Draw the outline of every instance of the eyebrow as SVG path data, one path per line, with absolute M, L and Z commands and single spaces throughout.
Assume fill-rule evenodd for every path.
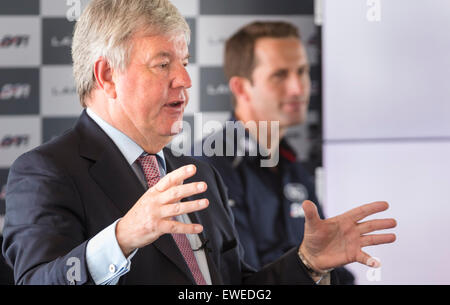
M 171 53 L 164 51 L 162 51 L 160 52 L 154 56 L 153 55 L 153 59 L 158 58 L 162 58 L 167 57 L 171 58 L 172 57 Z M 184 60 L 189 60 L 191 57 L 191 55 L 190 54 L 186 55 L 183 59 Z
M 298 65 L 298 69 L 306 69 L 310 68 L 310 64 L 306 63 L 303 64 L 299 66 Z
M 284 68 L 279 68 L 274 70 L 270 75 L 270 77 L 274 77 L 279 73 L 289 73 L 290 68 L 288 67 L 282 67 Z M 300 65 L 296 70 L 296 71 L 303 70 L 308 70 L 310 69 L 310 65 L 307 63 Z
M 290 69 L 290 67 L 281 67 L 276 69 L 275 68 L 274 73 L 282 71 L 289 71 Z M 303 69 L 309 69 L 310 67 L 310 65 L 308 64 L 303 64 L 297 67 L 298 70 Z

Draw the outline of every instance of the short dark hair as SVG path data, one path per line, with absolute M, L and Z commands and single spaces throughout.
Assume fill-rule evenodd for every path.
M 236 76 L 244 77 L 252 81 L 252 74 L 256 64 L 254 51 L 257 40 L 263 38 L 284 38 L 293 37 L 301 39 L 298 29 L 293 24 L 282 21 L 271 22 L 267 21 L 258 21 L 248 24 L 240 29 L 226 41 L 225 45 L 224 66 L 224 71 L 227 81 Z M 235 106 L 235 100 L 233 96 L 233 106 Z
M 255 45 L 257 40 L 263 38 L 283 38 L 294 37 L 300 39 L 300 35 L 298 29 L 293 25 L 286 22 L 279 21 L 277 22 L 253 22 L 243 27 L 227 40 L 225 46 L 224 70 L 227 80 L 234 76 L 239 76 L 251 79 L 251 75 L 256 64 L 254 53 Z

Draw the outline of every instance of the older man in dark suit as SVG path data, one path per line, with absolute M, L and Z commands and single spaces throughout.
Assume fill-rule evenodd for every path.
M 312 201 L 303 203 L 307 224 L 302 250 L 294 248 L 280 259 L 257 273 L 246 265 L 227 202 L 225 188 L 218 173 L 207 164 L 184 156 L 176 157 L 164 146 L 179 132 L 191 82 L 187 72 L 189 29 L 185 21 L 173 5 L 163 0 L 92 0 L 76 25 L 73 42 L 74 77 L 84 110 L 74 128 L 62 136 L 19 157 L 11 168 L 7 188 L 3 252 L 9 264 L 13 266 L 16 283 L 29 284 L 274 284 L 313 284 L 315 275 L 328 276 L 331 268 L 355 261 L 366 263 L 370 257 L 360 250 L 363 246 L 392 242 L 396 237 L 392 234 L 365 235 L 371 231 L 395 226 L 395 220 L 377 220 L 359 223 L 364 217 L 386 209 L 387 203 L 379 202 L 366 205 L 329 220 L 321 220 Z

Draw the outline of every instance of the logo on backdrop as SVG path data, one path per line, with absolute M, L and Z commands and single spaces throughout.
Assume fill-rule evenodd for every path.
M 221 67 L 200 67 L 200 111 L 231 111 L 231 96 L 229 87 L 224 75 L 223 71 Z
M 213 96 L 224 95 L 228 95 L 230 94 L 230 90 L 228 85 L 227 84 L 223 84 L 213 85 L 209 84 L 206 88 L 206 91 L 209 96 Z
M 42 34 L 43 40 L 42 39 L 43 47 L 43 64 L 72 64 L 71 51 L 72 36 L 74 25 L 74 23 L 69 21 L 65 18 L 43 18 L 42 26 L 43 36 Z
M 0 115 L 14 115 L 39 114 L 40 100 L 40 77 L 39 68 L 9 68 L 7 69 L 0 69 Z
M 27 83 L 7 83 L 0 87 L 0 101 L 4 100 L 25 99 L 29 97 L 31 92 L 31 85 Z
M 0 141 L 0 148 L 20 147 L 28 145 L 30 136 L 28 135 L 5 135 Z
M 70 36 L 65 36 L 61 38 L 57 37 L 58 36 L 53 36 L 51 39 L 50 44 L 51 46 L 56 48 L 61 47 L 68 47 L 70 48 L 72 44 L 72 37 Z
M 0 48 L 19 47 L 24 47 L 28 46 L 30 36 L 28 35 L 5 35 L 4 37 L 0 39 Z
M 75 86 L 64 86 L 60 87 L 56 86 L 53 86 L 51 89 L 51 93 L 52 97 L 70 96 L 75 95 L 77 94 Z

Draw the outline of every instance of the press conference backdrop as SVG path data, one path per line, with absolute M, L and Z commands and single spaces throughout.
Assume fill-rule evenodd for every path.
M 9 167 L 19 155 L 60 134 L 72 126 L 82 109 L 78 101 L 72 74 L 70 51 L 74 21 L 89 0 L 0 0 L 0 228 L 3 222 L 5 186 Z M 178 139 L 185 138 L 200 140 L 202 136 L 202 126 L 209 120 L 223 121 L 229 116 L 230 104 L 230 93 L 222 71 L 223 49 L 224 42 L 233 32 L 246 23 L 257 20 L 287 20 L 297 25 L 300 29 L 312 67 L 311 75 L 313 88 L 309 119 L 308 124 L 289 130 L 289 139 L 297 150 L 301 159 L 319 165 L 321 161 L 321 127 L 320 65 L 319 50 L 320 32 L 314 24 L 313 12 L 314 6 L 313 0 L 301 1 L 289 0 L 175 0 L 173 2 L 186 18 L 192 31 L 190 48 L 191 58 L 188 70 L 193 84 L 190 90 L 190 102 L 185 112 L 185 121 L 197 126 L 183 132 Z
M 325 201 L 325 211 L 330 217 L 362 203 L 384 200 L 390 202 L 390 211 L 383 213 L 383 217 L 394 217 L 398 219 L 397 244 L 367 248 L 367 252 L 381 260 L 381 269 L 375 271 L 358 264 L 350 265 L 360 284 L 450 284 L 450 240 L 448 236 L 450 232 L 450 94 L 449 78 L 450 66 L 450 1 L 446 0 L 368 0 L 324 0 L 323 5 L 323 97 Z

